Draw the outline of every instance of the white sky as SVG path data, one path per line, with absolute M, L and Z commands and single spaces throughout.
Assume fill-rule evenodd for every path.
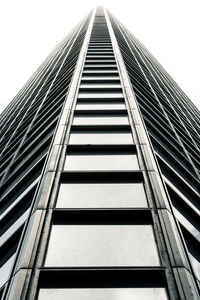
M 29 78 L 60 40 L 64 38 L 81 19 L 90 12 L 90 10 L 98 5 L 103 5 L 109 9 L 151 52 L 194 103 L 200 108 L 200 78 L 199 74 L 200 66 L 200 0 L 120 0 L 116 1 L 110 0 L 104 0 L 100 1 L 92 0 L 20 0 L 2 0 L 0 4 L 0 39 L 1 43 L 0 52 L 0 80 L 1 84 L 0 91 L 1 95 L 0 102 L 0 112 L 3 110 Z

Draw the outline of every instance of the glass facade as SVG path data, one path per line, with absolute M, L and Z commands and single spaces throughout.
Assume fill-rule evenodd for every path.
M 98 7 L 75 28 L 50 56 L 1 115 L 1 146 L 0 173 L 2 186 L 0 208 L 2 222 L 1 235 L 2 256 L 0 260 L 0 283 L 2 299 L 99 299 L 149 299 L 199 299 L 199 236 L 200 232 L 199 221 L 199 112 L 147 50 L 105 9 Z
M 114 300 L 116 299 L 121 300 L 128 300 L 132 299 L 139 300 L 143 299 L 154 300 L 155 298 L 159 300 L 168 300 L 166 292 L 164 288 L 128 288 L 122 289 L 118 288 L 114 289 L 106 289 L 51 289 L 47 290 L 41 288 L 38 299 L 41 300 L 47 299 L 47 298 L 51 300 L 56 298 L 60 300 L 69 299 L 77 300 L 81 298 L 81 299 L 88 300 L 92 299 L 97 300 L 97 299 Z
M 142 183 L 119 183 L 121 182 L 113 183 L 100 183 L 61 183 L 56 207 L 59 208 L 105 208 L 130 207 L 134 208 L 138 207 L 147 207 L 147 203 L 144 188 Z
M 151 224 L 150 225 L 90 225 L 80 224 L 82 225 L 55 225 L 52 227 L 49 244 L 46 257 L 45 266 L 62 267 L 81 267 L 114 266 L 159 266 L 160 264 Z M 147 248 L 149 252 L 145 252 Z

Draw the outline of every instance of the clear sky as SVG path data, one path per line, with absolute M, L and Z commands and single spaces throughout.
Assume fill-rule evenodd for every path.
M 195 104 L 200 108 L 200 77 L 199 73 L 200 67 L 200 0 L 115 0 L 104 0 L 100 1 L 92 0 L 10 0 L 2 0 L 0 3 L 0 35 L 1 40 L 0 55 L 0 89 L 1 93 L 0 104 L 0 112 L 3 110 L 59 41 L 67 35 L 75 25 L 97 5 L 102 5 L 108 8 L 149 50 L 168 72 L 172 77 Z

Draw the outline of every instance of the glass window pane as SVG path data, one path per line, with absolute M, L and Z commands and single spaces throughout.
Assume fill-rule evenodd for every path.
M 196 260 L 198 259 L 196 258 L 189 252 L 189 256 L 193 267 L 196 275 L 199 280 L 200 280 L 200 261 Z
M 7 261 L 0 269 L 0 287 L 4 285 L 5 283 L 9 278 L 10 273 L 13 265 L 16 254 L 14 253 Z
M 104 116 L 90 116 L 86 115 L 88 116 L 83 116 L 77 117 L 79 116 L 74 117 L 73 124 L 74 125 L 88 125 L 92 124 L 97 125 L 116 125 L 114 124 L 121 125 L 128 125 L 129 123 L 127 116 L 115 116 L 113 115 L 112 117 L 103 115 Z
M 120 109 L 118 110 L 122 109 L 125 109 L 125 104 L 116 103 L 110 104 L 112 103 L 107 104 L 105 103 L 99 104 L 101 103 L 89 103 L 91 104 L 87 103 L 89 104 L 78 104 L 76 105 L 76 109 L 81 110 L 110 110 L 115 109 L 113 110 Z
M 65 267 L 110 266 L 159 266 L 160 264 L 152 227 L 151 225 L 82 225 L 54 225 L 52 228 L 46 260 L 45 266 Z
M 21 215 L 2 235 L 0 238 L 0 248 L 14 233 L 15 232 L 20 228 L 27 219 L 30 211 L 30 209 L 29 209 Z
M 66 170 L 139 170 L 139 164 L 138 166 L 137 156 L 133 154 L 127 155 L 97 155 L 93 154 L 95 155 L 67 155 L 64 168 Z
M 174 207 L 173 208 L 174 212 L 176 217 L 181 224 L 183 224 L 183 226 L 189 230 L 192 235 L 194 235 L 200 242 L 200 232 L 185 218 L 186 217 Z
M 131 133 L 104 133 L 98 132 L 86 133 L 82 132 L 84 133 L 74 133 L 70 134 L 70 138 L 69 143 L 72 144 L 133 144 L 133 141 Z
M 91 89 L 89 88 L 95 89 L 93 88 L 98 89 L 96 88 L 102 89 L 102 91 L 105 89 L 109 88 L 112 89 L 119 89 L 123 88 L 121 86 L 121 84 L 110 83 L 106 82 L 108 83 L 91 83 L 93 84 L 89 83 L 91 84 L 85 83 L 86 84 L 81 84 L 80 87 L 84 92 L 84 89 Z
M 112 98 L 116 99 L 123 98 L 123 94 L 121 93 L 95 93 L 97 94 L 93 93 L 79 93 L 78 98 L 81 99 L 89 99 L 96 98 L 94 99 L 103 98 L 101 99 L 109 98 L 114 99 Z
M 165 288 L 108 288 L 104 289 L 99 288 L 95 289 L 81 288 L 79 289 L 40 289 L 38 299 L 41 300 L 56 300 L 54 299 L 61 300 L 67 300 L 65 299 L 74 300 L 113 300 L 145 300 L 168 300 L 167 294 Z
M 114 80 L 120 80 L 119 76 L 113 75 L 109 77 L 110 76 L 99 76 L 101 75 L 97 76 L 84 76 L 83 74 L 82 78 L 82 82 L 84 80 L 89 81 L 98 80 L 96 79 L 101 80 L 105 80 L 106 82 L 110 81 L 112 82 Z
M 143 185 L 142 183 L 81 183 L 63 183 L 60 187 L 57 204 L 57 207 L 62 208 L 97 208 L 120 207 L 147 207 L 147 203 Z

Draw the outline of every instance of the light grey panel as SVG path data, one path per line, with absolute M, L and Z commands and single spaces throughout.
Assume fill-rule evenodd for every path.
M 105 80 L 113 82 L 111 81 L 113 80 L 120 80 L 119 76 L 109 76 L 111 77 L 107 76 L 82 76 L 82 80 L 86 80 L 88 81 L 96 79 L 101 80 Z
M 133 144 L 133 141 L 131 133 L 101 133 L 97 132 L 99 133 L 74 133 L 70 134 L 70 137 L 69 144 Z
M 97 74 L 98 74 L 98 77 L 103 75 L 102 74 L 102 73 L 105 74 L 105 73 L 109 74 L 113 74 L 111 75 L 115 74 L 117 76 L 119 75 L 117 70 L 84 70 L 83 72 L 83 76 L 86 74 L 90 74 L 91 77 L 94 73 L 96 78 Z
M 65 163 L 64 170 L 139 170 L 139 167 L 136 155 L 130 155 L 132 154 L 128 155 L 67 155 Z
M 108 64 L 93 64 L 95 65 L 89 64 L 85 64 L 84 68 L 85 66 L 84 71 L 87 67 L 87 69 L 94 70 L 94 68 L 96 72 L 96 69 L 100 69 L 101 70 L 103 68 L 107 68 L 108 71 L 110 68 L 111 68 L 115 70 L 116 69 L 117 71 L 117 67 L 116 64 L 112 64 L 106 65 Z M 103 70 L 104 72 L 104 69 Z
M 86 183 L 62 183 L 59 191 L 57 205 L 58 208 L 92 208 L 127 207 L 147 207 L 146 194 L 145 196 L 144 188 L 142 183 L 92 183 L 94 184 Z
M 121 93 L 79 93 L 78 98 L 85 99 L 91 99 L 92 101 L 92 98 L 109 98 L 113 99 L 114 98 L 118 99 L 119 98 L 123 98 L 123 94 Z
M 88 116 L 74 117 L 73 121 L 73 125 L 111 125 L 128 125 L 129 123 L 128 117 L 126 116 L 117 116 L 117 117 L 113 115 L 111 118 L 111 116 L 107 116 L 103 115 L 105 116 L 98 116 L 90 117 Z
M 122 109 L 126 109 L 125 104 L 119 103 L 112 103 L 114 104 L 108 103 L 110 104 L 102 103 L 103 104 L 96 103 L 92 103 L 90 104 L 78 104 L 76 105 L 76 109 L 81 110 L 110 110 L 115 109 L 113 110 L 120 109 L 118 110 Z
M 46 259 L 45 266 L 60 267 L 65 267 L 110 266 L 159 266 L 160 264 L 152 227 L 151 225 L 54 225 L 52 229 Z
M 54 299 L 61 300 L 91 300 L 137 300 L 168 300 L 167 294 L 165 288 L 105 288 L 107 289 L 99 288 L 93 289 L 83 288 L 78 289 L 40 289 L 38 299 L 41 300 L 56 300 Z
M 102 84 L 98 83 L 94 84 L 95 83 L 91 84 L 88 84 L 89 83 L 85 84 L 81 84 L 80 87 L 81 88 L 100 88 L 104 89 L 109 88 L 114 88 L 112 89 L 117 88 L 122 88 L 121 84 L 117 84 L 113 83 L 115 84 L 108 83 L 104 84 L 106 83 Z

